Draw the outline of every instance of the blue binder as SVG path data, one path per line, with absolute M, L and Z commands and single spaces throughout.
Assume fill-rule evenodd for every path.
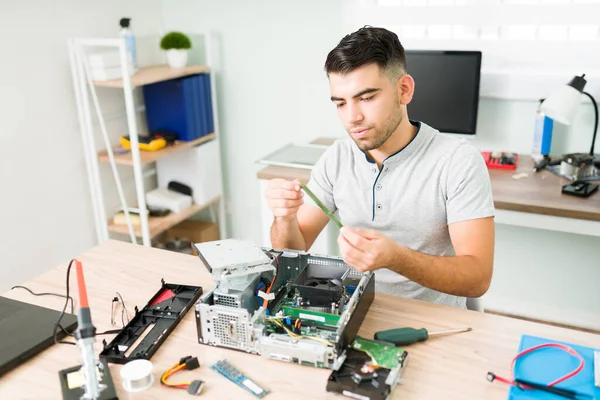
M 547 384 L 577 368 L 580 360 L 561 349 L 549 347 L 537 350 L 517 360 L 515 364 L 514 379 L 521 379 L 535 383 Z M 554 386 L 556 387 L 573 390 L 579 393 L 588 395 L 590 399 L 600 399 L 600 388 L 594 387 L 594 349 L 582 346 L 529 335 L 522 335 L 518 352 L 546 343 L 556 343 L 566 345 L 572 348 L 583 357 L 585 363 L 583 369 L 576 375 Z M 565 400 L 561 396 L 537 390 L 522 390 L 512 385 L 508 395 L 508 400 L 532 400 L 536 399 L 553 400 Z
M 204 86 L 204 94 L 203 98 L 205 99 L 204 104 L 206 108 L 207 120 L 208 126 L 207 128 L 209 132 L 214 132 L 214 119 L 211 94 L 212 92 L 210 74 L 203 74 Z
M 214 132 L 214 123 L 213 119 L 210 80 L 210 75 L 206 73 L 151 84 L 144 86 L 143 90 L 146 109 L 146 116 L 149 132 L 161 130 L 166 130 L 177 133 L 181 141 L 190 141 Z

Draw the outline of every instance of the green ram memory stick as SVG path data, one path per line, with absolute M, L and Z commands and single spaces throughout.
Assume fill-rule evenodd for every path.
M 302 183 L 300 183 L 302 188 L 309 196 L 325 213 L 340 229 L 344 226 L 342 224 L 336 216 L 328 210 L 326 206 L 322 203 L 308 187 Z

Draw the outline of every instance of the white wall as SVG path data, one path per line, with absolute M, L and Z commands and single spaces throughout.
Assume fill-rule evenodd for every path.
M 0 111 L 3 144 L 0 148 L 0 201 L 2 225 L 0 232 L 0 293 L 84 251 L 96 243 L 90 198 L 80 136 L 67 47 L 67 38 L 80 36 L 115 37 L 119 29 L 119 18 L 132 17 L 132 27 L 137 34 L 153 33 L 162 27 L 162 4 L 157 0 L 84 2 L 76 0 L 34 1 L 9 0 L 0 2 L 0 40 L 3 56 L 0 65 Z
M 336 18 L 342 8 L 343 0 L 324 1 L 312 0 L 300 2 L 265 0 L 247 2 L 230 0 L 212 1 L 207 0 L 179 1 L 165 0 L 164 5 L 165 28 L 182 30 L 190 32 L 212 30 L 220 37 L 221 59 L 217 82 L 226 186 L 227 208 L 230 224 L 229 231 L 232 236 L 260 241 L 260 195 L 255 172 L 260 168 L 254 161 L 291 141 L 305 142 L 319 136 L 343 134 L 329 98 L 328 85 L 323 69 L 327 53 L 339 40 L 343 34 L 341 18 Z

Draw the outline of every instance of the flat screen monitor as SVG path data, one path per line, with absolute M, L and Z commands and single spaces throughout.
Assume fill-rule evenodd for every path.
M 407 107 L 409 119 L 422 121 L 443 133 L 448 133 L 474 135 L 476 131 L 479 97 L 482 53 L 478 51 L 445 51 L 423 50 L 406 50 L 407 72 L 415 79 L 415 89 L 413 97 Z

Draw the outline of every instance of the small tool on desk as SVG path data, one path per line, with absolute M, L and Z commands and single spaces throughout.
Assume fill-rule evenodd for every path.
M 373 339 L 391 343 L 392 343 L 398 346 L 403 346 L 427 340 L 430 337 L 445 335 L 463 332 L 472 331 L 471 327 L 435 332 L 430 333 L 424 328 L 419 329 L 409 328 L 399 328 L 376 332 Z
M 301 183 L 302 188 L 311 198 L 325 213 L 340 229 L 344 226 L 342 224 L 336 216 L 327 209 L 327 208 L 316 196 L 307 186 Z
M 551 393 L 561 397 L 577 400 L 578 399 L 590 399 L 590 397 L 585 394 L 576 392 L 576 391 L 568 389 L 559 388 L 547 385 L 536 383 L 518 379 L 515 379 L 514 382 L 517 387 L 523 390 L 525 390 L 529 388 L 542 391 L 547 393 Z

